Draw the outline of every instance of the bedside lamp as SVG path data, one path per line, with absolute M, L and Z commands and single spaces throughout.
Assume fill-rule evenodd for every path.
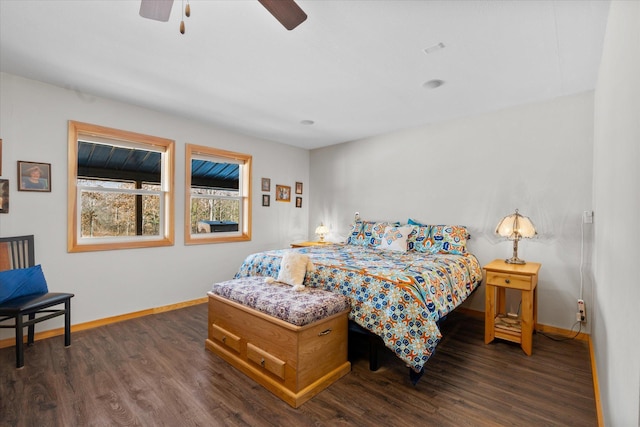
M 515 213 L 504 217 L 499 223 L 496 228 L 495 233 L 510 240 L 513 240 L 513 256 L 510 258 L 505 260 L 506 263 L 515 264 L 525 264 L 524 260 L 518 258 L 517 254 L 518 246 L 518 241 L 524 238 L 531 238 L 537 234 L 535 227 L 531 220 L 527 217 L 520 214 L 516 208 Z
M 329 233 L 329 229 L 321 223 L 320 226 L 317 227 L 315 231 L 315 234 L 319 235 L 319 241 L 323 243 L 324 243 L 324 239 L 325 235 Z

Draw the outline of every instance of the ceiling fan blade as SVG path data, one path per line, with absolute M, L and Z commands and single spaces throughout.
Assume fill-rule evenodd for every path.
M 163 22 L 167 22 L 169 18 L 174 0 L 141 0 L 140 10 L 139 13 L 142 17 Z
M 292 30 L 307 19 L 306 13 L 296 4 L 294 0 L 257 0 L 283 25 L 288 30 Z

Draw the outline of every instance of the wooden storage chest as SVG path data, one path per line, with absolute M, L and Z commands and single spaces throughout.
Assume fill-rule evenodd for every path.
M 297 408 L 301 405 L 350 371 L 350 364 L 347 359 L 348 343 L 348 309 L 302 326 L 298 326 L 209 291 L 208 336 L 206 340 L 206 348 L 210 350 L 250 377 L 290 405 Z M 288 291 L 294 298 L 296 292 Z

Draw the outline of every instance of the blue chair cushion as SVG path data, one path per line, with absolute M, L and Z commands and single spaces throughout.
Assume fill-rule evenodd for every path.
M 28 268 L 7 270 L 0 272 L 0 303 L 15 298 L 22 296 L 29 295 L 47 293 L 48 289 L 46 281 L 40 265 Z

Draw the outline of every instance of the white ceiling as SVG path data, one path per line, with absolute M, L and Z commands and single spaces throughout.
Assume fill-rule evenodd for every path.
M 167 24 L 139 17 L 139 0 L 110 1 L 0 0 L 0 71 L 207 122 L 245 134 L 310 149 L 430 123 L 595 89 L 609 5 L 609 1 L 503 1 L 297 0 L 309 18 L 293 31 L 288 31 L 255 0 L 190 1 L 192 16 L 186 19 L 186 35 L 178 33 L 182 1 L 176 0 Z M 430 91 L 422 83 L 434 79 L 445 80 L 445 85 Z M 446 48 L 427 54 L 423 49 L 443 42 Z M 302 120 L 314 120 L 314 125 L 302 125 Z

